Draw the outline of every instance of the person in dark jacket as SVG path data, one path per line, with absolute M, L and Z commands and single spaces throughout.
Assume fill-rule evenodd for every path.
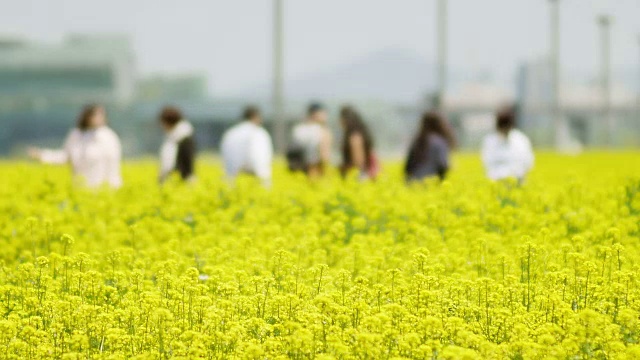
M 183 180 L 190 181 L 194 179 L 194 166 L 196 149 L 193 126 L 184 118 L 180 110 L 174 107 L 168 106 L 163 108 L 159 115 L 159 120 L 162 127 L 165 132 L 165 140 L 160 150 L 160 171 L 159 180 L 161 184 L 174 172 L 178 172 Z
M 428 177 L 438 176 L 442 181 L 450 167 L 449 155 L 451 150 L 455 145 L 455 141 L 450 128 L 444 118 L 440 113 L 433 111 L 429 111 L 422 115 L 421 128 L 417 136 L 411 145 L 405 167 L 405 175 L 408 182 L 422 180 Z

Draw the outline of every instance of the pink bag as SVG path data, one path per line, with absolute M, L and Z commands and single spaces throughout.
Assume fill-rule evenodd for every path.
M 367 174 L 370 179 L 375 180 L 377 177 L 379 173 L 381 168 L 379 160 L 377 156 L 374 152 L 372 152 L 369 158 L 369 165 L 367 170 Z

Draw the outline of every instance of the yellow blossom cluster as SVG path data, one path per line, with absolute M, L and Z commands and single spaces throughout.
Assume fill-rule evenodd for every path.
M 225 183 L 217 163 L 201 162 L 196 184 L 182 184 L 175 179 L 161 187 L 155 184 L 155 164 L 150 161 L 128 162 L 124 168 L 125 186 L 117 191 L 91 191 L 74 188 L 67 169 L 12 162 L 0 164 L 0 359 L 479 359 L 640 359 L 640 154 L 595 152 L 577 156 L 538 153 L 536 168 L 523 186 L 486 181 L 477 154 L 457 154 L 450 178 L 442 183 L 432 181 L 406 186 L 397 163 L 386 163 L 378 181 L 364 183 L 332 173 L 326 179 L 312 182 L 277 165 L 272 189 L 265 189 L 248 177 L 232 185 Z

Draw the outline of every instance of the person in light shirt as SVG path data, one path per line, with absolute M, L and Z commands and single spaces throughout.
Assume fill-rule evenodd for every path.
M 170 177 L 172 173 L 177 172 L 183 181 L 191 182 L 195 179 L 194 170 L 196 147 L 194 136 L 194 128 L 190 122 L 186 120 L 179 109 L 171 106 L 166 106 L 162 110 L 158 117 L 160 124 L 165 132 L 165 139 L 160 149 L 160 167 L 159 182 L 163 183 Z
M 488 177 L 492 180 L 501 180 L 511 178 L 516 179 L 521 184 L 528 173 L 532 168 L 534 163 L 534 155 L 531 143 L 528 137 L 523 133 L 515 128 L 515 114 L 513 109 L 507 109 L 498 112 L 496 119 L 496 131 L 486 136 L 482 145 L 482 160 Z
M 225 132 L 221 142 L 221 152 L 223 159 L 226 176 L 233 181 L 238 175 L 242 173 L 254 176 L 260 179 L 265 186 L 271 186 L 272 170 L 273 147 L 271 138 L 268 132 L 262 127 L 262 118 L 259 109 L 254 106 L 249 106 L 244 111 L 242 121 Z
M 289 159 L 290 169 L 301 170 L 305 172 L 309 178 L 313 179 L 323 177 L 326 166 L 330 162 L 332 141 L 332 135 L 330 130 L 327 125 L 328 117 L 325 109 L 320 103 L 313 103 L 309 105 L 306 119 L 294 127 L 292 131 L 293 148 L 289 151 L 287 155 Z
M 95 188 L 105 185 L 118 189 L 122 184 L 121 169 L 121 144 L 118 136 L 107 124 L 105 109 L 99 105 L 88 105 L 82 110 L 76 126 L 68 135 L 62 149 L 50 149 L 30 148 L 28 152 L 31 157 L 43 163 L 52 164 L 70 164 L 74 177 L 88 187 Z

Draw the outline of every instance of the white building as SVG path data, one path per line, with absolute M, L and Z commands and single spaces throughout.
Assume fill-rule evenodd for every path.
M 124 104 L 132 100 L 135 92 L 135 80 L 134 53 L 127 37 L 110 35 L 73 35 L 66 38 L 62 43 L 52 44 L 30 42 L 19 39 L 0 39 L 0 108 L 13 108 L 45 107 L 49 104 L 99 102 L 103 103 Z

